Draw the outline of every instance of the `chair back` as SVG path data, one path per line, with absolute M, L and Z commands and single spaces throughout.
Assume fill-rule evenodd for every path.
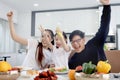
M 106 55 L 107 58 L 112 67 L 111 69 L 111 73 L 116 73 L 120 72 L 120 50 L 112 50 L 108 51 L 105 51 Z

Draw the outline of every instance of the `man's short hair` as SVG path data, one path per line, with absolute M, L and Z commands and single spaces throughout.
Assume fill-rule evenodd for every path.
M 73 37 L 76 35 L 81 36 L 79 37 L 84 38 L 85 37 L 85 33 L 79 30 L 75 30 L 70 34 L 69 39 L 71 43 Z

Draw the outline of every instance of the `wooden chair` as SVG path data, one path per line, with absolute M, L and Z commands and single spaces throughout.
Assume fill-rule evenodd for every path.
M 120 72 L 120 50 L 112 50 L 108 51 L 105 51 L 106 55 L 107 58 L 112 67 L 111 69 L 111 73 L 116 73 Z

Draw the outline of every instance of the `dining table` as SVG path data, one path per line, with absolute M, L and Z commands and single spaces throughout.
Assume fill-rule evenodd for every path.
M 36 75 L 32 76 L 25 76 L 18 74 L 7 75 L 3 74 L 5 75 L 0 75 L 0 80 L 34 80 L 34 79 Z M 120 80 L 120 73 L 109 73 L 110 78 L 108 79 L 111 80 Z M 57 80 L 70 80 L 68 76 L 68 74 L 56 74 L 58 78 Z
M 0 80 L 34 80 L 34 79 L 36 75 L 32 76 L 23 76 L 22 74 L 22 76 L 19 74 L 14 74 L 12 75 L 0 75 Z M 56 80 L 69 80 L 68 75 L 66 74 L 61 74 L 57 75 L 58 79 Z

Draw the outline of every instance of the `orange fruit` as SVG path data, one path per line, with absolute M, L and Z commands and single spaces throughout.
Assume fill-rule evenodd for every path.
M 0 61 L 0 72 L 8 72 L 6 71 L 11 70 L 12 67 L 11 66 L 8 62 L 4 61 Z
M 68 76 L 70 80 L 75 80 L 75 70 L 74 69 L 70 69 L 68 73 Z

